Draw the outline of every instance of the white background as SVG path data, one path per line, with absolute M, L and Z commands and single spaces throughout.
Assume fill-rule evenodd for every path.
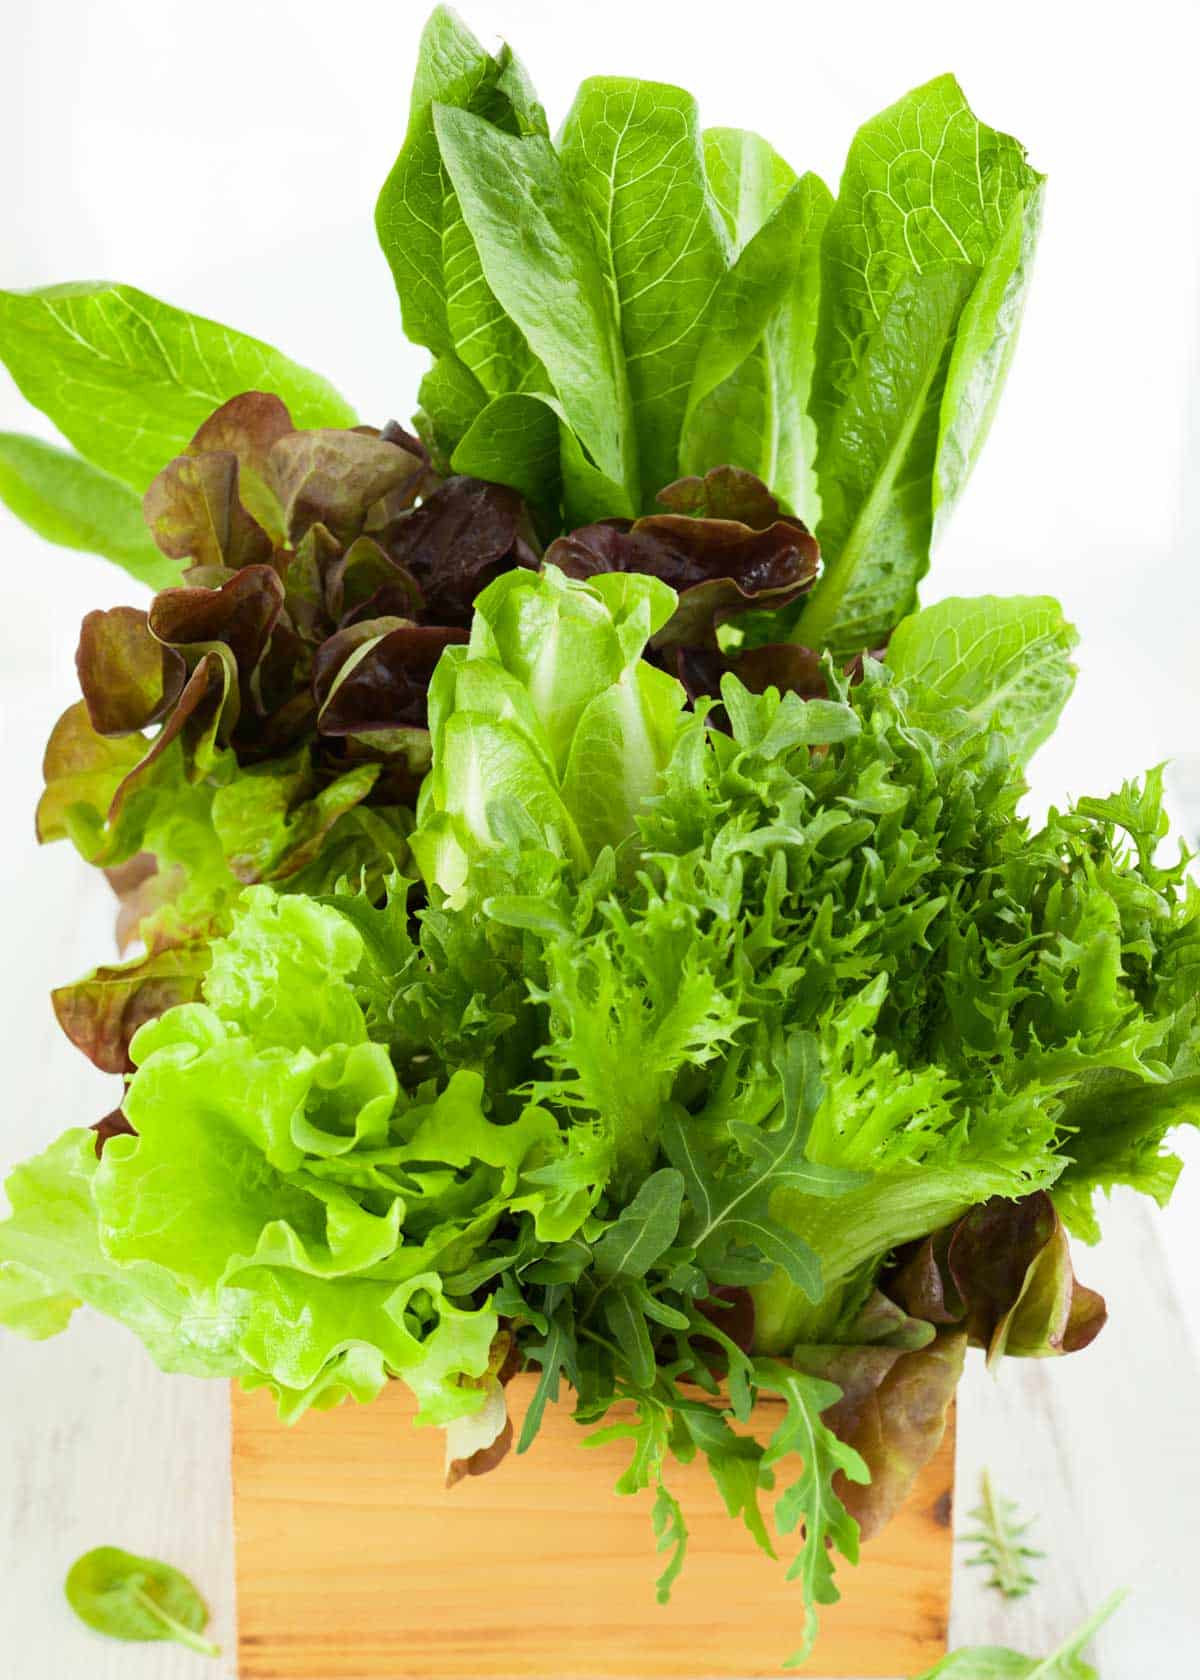
M 462 9 L 480 35 L 512 40 L 557 122 L 582 75 L 612 71 L 675 81 L 699 94 L 706 122 L 760 128 L 793 162 L 835 181 L 855 124 L 928 76 L 953 68 L 981 117 L 1020 136 L 1051 180 L 1041 249 L 1021 346 L 990 443 L 925 589 L 925 599 L 959 592 L 1056 593 L 1082 631 L 1079 686 L 1060 731 L 1035 762 L 1033 805 L 1110 787 L 1161 758 L 1200 749 L 1200 205 L 1195 84 L 1200 15 L 1193 4 L 857 4 L 852 6 L 609 0 L 599 5 L 480 0 Z M 264 338 L 327 375 L 371 421 L 408 416 L 425 356 L 403 344 L 389 273 L 373 239 L 372 203 L 401 140 L 423 1 L 257 4 L 250 0 L 9 0 L 0 12 L 0 286 L 90 278 L 118 279 Z M 973 1372 L 964 1404 L 963 1492 L 984 1460 L 1042 1517 L 1041 1539 L 1053 1556 L 1041 1594 L 1007 1615 L 964 1576 L 954 1619 L 958 1639 L 1042 1640 L 1125 1580 L 1137 1595 L 1099 1644 L 1104 1680 L 1194 1673 L 1200 1399 L 1192 1350 L 1200 1333 L 1200 1151 L 1187 1139 L 1193 1167 L 1165 1216 L 1117 1201 L 1103 1249 L 1079 1263 L 1117 1310 L 1102 1340 L 1077 1362 L 1007 1371 L 995 1387 Z M 0 1342 L 0 1674 L 175 1677 L 195 1660 L 163 1649 L 106 1648 L 71 1625 L 57 1603 L 58 1582 L 72 1555 L 103 1539 L 166 1552 L 198 1573 L 232 1635 L 223 1397 L 202 1385 L 158 1376 L 123 1334 L 92 1323 L 45 1349 Z M 112 1089 L 55 1035 L 44 993 L 109 954 L 108 907 L 97 884 L 63 846 L 38 854 L 30 834 L 41 741 L 73 691 L 72 653 L 82 611 L 139 596 L 103 562 L 41 546 L 0 509 L 3 579 L 0 1019 L 7 1079 L 0 1167 L 113 1105 Z M 0 382 L 0 427 L 52 433 Z

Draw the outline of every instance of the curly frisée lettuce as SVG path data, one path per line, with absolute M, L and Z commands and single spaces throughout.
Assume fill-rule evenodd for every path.
M 937 1444 L 967 1344 L 1030 1357 L 1083 1348 L 1104 1322 L 1101 1299 L 1075 1282 L 1063 1223 L 1091 1236 L 1095 1191 L 1125 1182 L 1163 1197 L 1176 1170 L 1162 1143 L 1171 1125 L 1200 1116 L 1195 991 L 1200 905 L 1181 864 L 1158 864 L 1160 778 L 1027 824 L 1019 757 L 1031 731 L 1016 696 L 1069 689 L 1071 633 L 1043 602 L 945 603 L 905 625 L 896 665 L 868 660 L 854 685 L 827 659 L 824 701 L 722 683 L 728 734 L 687 709 L 677 680 L 641 657 L 675 600 L 661 581 L 620 574 L 573 582 L 552 568 L 505 573 L 481 594 L 467 644 L 446 650 L 432 685 L 430 773 L 412 841 L 429 902 L 394 877 L 384 898 L 346 882 L 320 898 L 250 886 L 235 905 L 196 995 L 134 1034 L 123 1130 L 70 1132 L 10 1179 L 11 1217 L 0 1226 L 0 1317 L 28 1336 L 54 1334 L 82 1302 L 125 1322 L 163 1366 L 270 1387 L 287 1417 L 405 1380 L 420 1400 L 420 1421 L 448 1426 L 452 1477 L 505 1451 L 504 1377 L 523 1366 L 540 1372 L 518 1452 L 566 1385 L 585 1425 L 630 1400 L 633 1418 L 601 1430 L 632 1445 L 620 1491 L 652 1490 L 667 1592 L 687 1545 L 671 1465 L 703 1452 L 731 1512 L 766 1551 L 790 1550 L 809 1650 L 818 1606 L 836 1598 L 833 1564 L 885 1521 Z M 765 1447 L 747 1429 L 757 1394 L 783 1398 L 783 1422 Z M 975 649 L 959 673 L 921 651 L 954 628 Z

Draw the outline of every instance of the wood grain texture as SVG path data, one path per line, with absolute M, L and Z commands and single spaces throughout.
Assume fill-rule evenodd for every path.
M 290 1429 L 277 1422 L 268 1396 L 234 1394 L 233 1467 L 241 1680 L 576 1680 L 724 1680 L 781 1675 L 800 1626 L 798 1590 L 727 1515 L 704 1463 L 674 1469 L 671 1484 L 683 1505 L 690 1532 L 688 1558 L 667 1607 L 654 1602 L 655 1561 L 647 1498 L 618 1498 L 611 1489 L 629 1449 L 619 1442 L 584 1452 L 568 1406 L 550 1407 L 532 1450 L 490 1475 L 443 1489 L 440 1431 L 410 1429 L 412 1406 L 402 1385 L 393 1384 L 380 1402 L 307 1417 Z M 806 1672 L 858 1680 L 921 1672 L 944 1654 L 949 1610 L 953 1428 L 897 1519 L 864 1550 L 861 1566 L 840 1570 L 843 1601 L 822 1611 L 819 1652 Z M 510 1387 L 510 1404 L 519 1421 L 536 1379 L 521 1376 Z M 755 1418 L 764 1435 L 776 1425 L 777 1408 L 764 1404 Z

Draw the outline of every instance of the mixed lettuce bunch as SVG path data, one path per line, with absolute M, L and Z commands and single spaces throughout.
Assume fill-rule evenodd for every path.
M 11 1216 L 0 1224 L 0 1322 L 35 1338 L 59 1332 L 83 1303 L 133 1329 L 163 1369 L 269 1388 L 287 1418 L 408 1382 L 425 1423 L 446 1427 L 449 1479 L 494 1467 L 514 1441 L 505 1385 L 519 1369 L 538 1374 L 517 1452 L 568 1388 L 581 1422 L 631 1442 L 620 1493 L 651 1489 L 666 1597 L 687 1545 L 672 1467 L 703 1453 L 732 1516 L 799 1581 L 807 1653 L 835 1566 L 889 1518 L 938 1441 L 968 1346 L 1038 1358 L 1083 1349 L 1104 1325 L 1104 1301 L 1075 1280 L 1067 1234 L 1096 1239 L 1096 1195 L 1123 1183 L 1165 1202 L 1179 1168 L 1165 1135 L 1200 1114 L 1200 900 L 1181 859 L 1164 863 L 1161 773 L 1031 823 L 1019 813 L 1024 767 L 1070 696 L 1074 633 L 1049 598 L 953 600 L 916 611 L 916 586 L 982 442 L 1015 339 L 1043 189 L 1017 143 L 977 122 L 949 77 L 912 92 L 857 135 L 837 199 L 750 133 L 701 129 L 680 90 L 609 78 L 586 82 L 556 140 L 514 55 L 490 55 L 440 7 L 424 33 L 408 133 L 377 213 L 409 336 L 433 352 L 416 428 L 363 426 L 326 383 L 264 345 L 117 285 L 0 294 L 0 357 L 79 452 L 0 437 L 0 495 L 50 539 L 108 554 L 156 591 L 149 605 L 88 615 L 78 644 L 81 690 L 51 736 L 38 827 L 107 871 L 134 956 L 54 994 L 66 1033 L 127 1086 L 104 1122 L 72 1128 L 8 1179 Z M 780 1400 L 768 1442 L 750 1427 L 760 1395 Z
M 1048 678 L 1068 686 L 1070 632 L 1046 601 L 948 602 L 909 618 L 883 664 L 868 659 L 854 685 L 827 659 L 824 701 L 721 683 L 729 733 L 711 728 L 677 680 L 641 656 L 676 604 L 660 580 L 616 572 L 574 582 L 550 566 L 505 572 L 479 596 L 468 642 L 443 653 L 430 693 L 432 760 L 410 842 L 428 902 L 397 875 L 382 896 L 350 879 L 318 896 L 248 887 L 193 1001 L 170 1009 L 133 1036 L 125 1124 L 98 1152 L 89 1130 L 72 1130 L 9 1181 L 14 1214 L 0 1229 L 3 1318 L 30 1335 L 53 1333 L 83 1301 L 128 1324 L 168 1370 L 237 1377 L 274 1391 L 286 1416 L 408 1381 L 426 1422 L 447 1425 L 452 1468 L 490 1466 L 507 1442 L 503 1376 L 530 1364 L 542 1372 L 519 1447 L 567 1383 L 586 1423 L 632 1400 L 631 1463 L 620 1488 L 653 1487 L 657 1525 L 672 1537 L 664 1591 L 682 1558 L 686 1519 L 671 1494 L 671 1461 L 705 1453 L 732 1512 L 771 1551 L 763 1506 L 773 1496 L 776 1532 L 805 1528 L 794 1563 L 808 1614 L 834 1594 L 830 1543 L 852 1560 L 936 1446 L 967 1344 L 1036 1357 L 1084 1347 L 1104 1322 L 1103 1302 L 1074 1281 L 1063 1224 L 1093 1235 L 1095 1191 L 1125 1182 L 1164 1198 L 1178 1165 L 1161 1147 L 1169 1126 L 1200 1113 L 1195 965 L 1200 958 L 1200 903 L 1182 868 L 1153 861 L 1163 831 L 1158 780 L 1052 815 L 1036 834 L 1019 815 L 1021 742 L 1044 727 Z M 765 1448 L 745 1427 L 761 1392 L 783 1396 L 783 1423 Z

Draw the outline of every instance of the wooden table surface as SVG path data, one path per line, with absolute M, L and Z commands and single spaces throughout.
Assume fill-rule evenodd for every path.
M 1107 1295 L 1111 1321 L 1091 1350 L 1059 1362 L 1007 1361 L 993 1380 L 974 1354 L 959 1398 L 958 1523 L 975 1499 L 981 1468 L 989 1465 L 1000 1488 L 1040 1518 L 1036 1537 L 1048 1554 L 1037 1591 L 1011 1606 L 984 1589 L 981 1571 L 956 1567 L 952 1636 L 955 1643 L 996 1642 L 1041 1654 L 1117 1586 L 1133 1587 L 1132 1599 L 1096 1641 L 1102 1680 L 1186 1680 L 1200 1644 L 1200 1374 L 1200 1136 L 1180 1139 L 1191 1166 L 1165 1214 L 1131 1195 L 1119 1195 L 1107 1212 L 1102 1247 L 1076 1255 L 1080 1275 Z M 162 1376 L 128 1333 L 84 1313 L 65 1336 L 37 1346 L 0 1333 L 0 1674 L 22 1680 L 179 1680 L 202 1673 L 235 1676 L 228 1398 L 223 1384 Z M 95 881 L 64 845 L 37 851 L 27 818 L 39 784 L 37 754 L 68 681 L 73 641 L 69 620 L 63 628 L 51 683 L 45 682 L 45 639 L 30 638 L 25 671 L 20 637 L 1 676 L 6 805 L 0 845 L 5 960 L 0 984 L 7 1086 L 0 1163 L 5 1169 L 71 1124 L 86 1124 L 112 1106 L 114 1083 L 92 1070 L 60 1037 L 45 1000 L 48 988 L 103 959 L 110 946 L 110 903 Z M 206 1667 L 181 1648 L 109 1644 L 73 1622 L 61 1599 L 61 1580 L 76 1554 L 103 1542 L 161 1556 L 186 1569 L 206 1591 L 228 1657 Z

